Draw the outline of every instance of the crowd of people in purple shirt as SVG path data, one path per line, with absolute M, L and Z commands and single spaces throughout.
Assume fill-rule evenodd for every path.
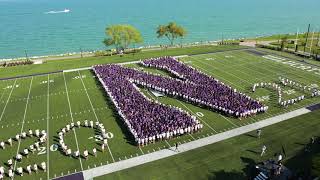
M 141 64 L 146 66 L 164 69 L 179 77 L 179 79 L 157 75 L 117 65 L 98 65 L 93 67 L 96 74 L 108 94 L 115 105 L 120 115 L 124 120 L 130 131 L 139 145 L 150 143 L 160 139 L 169 138 L 186 133 L 192 133 L 202 128 L 202 124 L 193 116 L 182 109 L 175 107 L 163 105 L 146 97 L 136 86 L 136 84 L 161 92 L 168 95 L 184 99 L 186 101 L 211 108 L 236 117 L 245 117 L 268 109 L 258 102 L 215 79 L 187 66 L 171 57 L 163 57 L 142 61 Z
M 132 82 L 132 78 L 141 76 L 145 73 L 140 73 L 135 70 L 126 68 L 116 65 L 101 65 L 94 67 L 94 70 L 109 96 L 117 108 L 119 114 L 123 119 L 129 130 L 133 135 L 138 145 L 144 145 L 153 142 L 157 140 L 166 139 L 186 133 L 191 133 L 197 131 L 204 126 L 193 116 L 181 109 L 175 107 L 167 106 L 151 100 L 144 96 Z
M 158 58 L 154 58 L 142 61 L 142 65 L 150 67 L 154 67 L 160 69 L 164 69 L 184 80 L 183 90 L 177 88 L 178 84 L 168 89 L 169 91 L 165 90 L 166 93 L 174 95 L 178 94 L 183 98 L 194 103 L 207 106 L 214 109 L 222 112 L 225 114 L 237 117 L 244 117 L 252 115 L 257 113 L 266 111 L 269 108 L 264 106 L 259 102 L 254 100 L 250 97 L 242 93 L 237 92 L 237 90 L 233 89 L 229 86 L 218 80 L 205 74 L 200 71 L 186 65 L 171 57 L 162 57 Z

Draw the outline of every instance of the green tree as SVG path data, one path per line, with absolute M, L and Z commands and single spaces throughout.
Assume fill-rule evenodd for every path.
M 186 36 L 186 30 L 181 26 L 180 26 L 173 22 L 170 22 L 170 23 L 166 25 L 162 25 L 158 26 L 156 33 L 158 38 L 167 37 L 167 38 L 170 42 L 171 46 L 172 45 L 174 44 L 174 40 L 179 37 L 182 38 Z
M 106 34 L 108 38 L 105 38 L 103 42 L 107 47 L 110 46 L 115 46 L 115 47 L 117 51 L 118 52 L 122 50 L 127 49 L 129 46 L 130 45 L 143 42 L 143 39 L 140 32 L 134 27 L 130 25 L 124 24 L 118 24 L 116 25 L 112 25 L 106 28 L 105 33 Z

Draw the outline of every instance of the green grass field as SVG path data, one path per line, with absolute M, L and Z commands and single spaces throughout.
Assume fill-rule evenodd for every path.
M 238 180 L 251 179 L 254 174 L 254 166 L 258 163 L 274 157 L 274 153 L 282 153 L 282 145 L 286 153 L 284 160 L 284 165 L 296 173 L 303 174 L 310 173 L 310 163 L 312 155 L 320 151 L 320 144 L 317 144 L 312 147 L 311 152 L 305 152 L 305 148 L 312 136 L 320 136 L 319 130 L 320 126 L 319 120 L 320 112 L 319 110 L 309 114 L 300 116 L 281 123 L 270 126 L 263 129 L 263 133 L 260 139 L 256 138 L 256 131 L 252 132 L 220 142 L 167 158 L 149 163 L 96 178 L 98 180 L 111 179 L 115 180 L 122 179 L 140 179 L 146 180 L 150 179 L 157 180 L 163 179 L 168 180 L 182 179 L 195 180 L 201 179 L 218 180 Z M 260 157 L 261 147 L 265 144 L 267 148 L 266 156 Z
M 132 144 L 132 140 L 121 120 L 113 110 L 113 106 L 110 102 L 93 73 L 88 70 L 54 74 L 17 79 L 0 81 L 0 141 L 5 141 L 19 133 L 31 129 L 43 129 L 48 132 L 49 142 L 29 157 L 23 159 L 21 163 L 17 162 L 16 167 L 25 167 L 30 164 L 48 162 L 48 171 L 30 175 L 25 174 L 22 179 L 44 179 L 57 177 L 115 162 L 135 156 L 153 152 L 173 145 L 177 142 L 183 143 L 222 132 L 245 125 L 312 104 L 320 102 L 320 98 L 308 98 L 287 108 L 282 108 L 277 105 L 277 98 L 275 93 L 264 89 L 258 89 L 255 93 L 251 92 L 252 84 L 260 82 L 277 82 L 280 75 L 308 85 L 319 86 L 320 75 L 266 59 L 258 55 L 242 50 L 236 50 L 203 55 L 192 56 L 180 59 L 184 62 L 220 80 L 236 89 L 249 95 L 254 98 L 258 98 L 264 101 L 269 107 L 269 112 L 241 120 L 223 116 L 215 112 L 205 109 L 168 97 L 156 97 L 147 89 L 142 89 L 146 95 L 163 103 L 178 106 L 198 116 L 199 120 L 204 124 L 204 128 L 198 133 L 160 142 L 139 148 Z M 57 131 L 69 123 L 84 120 L 102 121 L 110 136 L 108 143 L 109 147 L 105 152 L 98 152 L 98 157 L 90 156 L 88 160 L 82 159 L 76 159 L 64 156 L 61 152 L 52 148 L 56 142 Z M 79 128 L 74 132 L 69 132 L 65 138 L 66 144 L 74 150 L 78 147 L 82 153 L 86 148 L 90 151 L 95 147 L 100 148 L 97 143 L 94 129 Z M 12 147 L 8 147 L 4 150 L 0 149 L 0 159 L 2 164 L 37 140 L 28 138 L 20 143 L 14 142 Z M 298 90 L 293 91 L 285 87 L 284 100 L 302 94 Z M 128 66 L 168 76 L 165 72 L 133 64 Z

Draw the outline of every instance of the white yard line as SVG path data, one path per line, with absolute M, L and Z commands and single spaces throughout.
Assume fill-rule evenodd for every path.
M 205 121 L 201 118 L 200 117 L 196 117 L 199 119 L 204 123 L 212 130 L 216 133 L 219 133 Z M 192 110 L 185 105 L 179 101 L 178 102 L 186 108 L 192 113 L 195 115 L 196 115 Z
M 6 90 L 7 89 L 3 89 L 1 96 L 0 101 L 1 102 Z
M 97 121 L 100 122 L 100 121 L 97 116 L 94 108 L 90 97 L 88 93 L 85 85 L 83 81 L 82 77 L 80 73 L 80 71 L 78 71 L 79 76 L 81 80 L 82 84 L 84 88 L 89 101 L 93 112 Z M 110 148 L 107 142 L 107 147 L 113 161 L 114 163 L 115 161 L 115 160 Z
M 256 130 L 265 127 L 299 116 L 305 114 L 312 112 L 306 108 L 302 108 L 297 110 L 280 115 L 260 121 L 255 123 L 240 127 L 221 133 L 210 136 L 197 140 L 183 144 L 179 146 L 179 152 L 173 151 L 169 149 L 164 149 L 154 152 L 140 156 L 136 157 L 110 164 L 83 171 L 83 175 L 85 180 L 93 179 L 93 178 L 107 174 L 108 174 L 126 169 L 154 161 L 172 156 L 198 148 L 218 142 Z
M 33 78 L 32 76 L 30 83 L 28 94 L 26 103 L 25 108 L 24 114 L 21 127 L 20 134 L 23 132 L 25 121 L 28 107 L 29 99 L 32 85 L 33 79 Z M 21 138 L 19 138 L 17 151 L 16 154 L 17 155 L 18 155 L 20 148 L 21 142 Z M 13 171 L 15 171 L 16 167 L 17 160 L 15 160 Z
M 140 146 L 139 147 L 139 148 L 142 154 L 144 154 L 144 153 Z
M 72 111 L 69 97 L 68 90 L 65 77 L 65 74 L 63 73 L 64 82 L 66 91 L 67 97 L 69 107 L 70 117 L 71 115 L 71 120 L 74 124 L 73 114 Z M 80 153 L 80 151 L 78 141 L 75 129 L 73 127 L 73 130 L 75 138 L 77 149 Z M 81 158 L 79 158 L 80 163 L 81 167 L 82 172 L 83 170 L 83 166 Z
M 239 127 L 240 126 L 234 123 L 226 117 L 220 114 L 219 115 L 229 122 L 231 124 L 235 126 L 235 127 Z
M 15 80 L 13 86 L 11 90 L 8 98 L 2 112 L 0 118 L 0 123 L 1 121 L 5 111 L 10 98 L 14 88 L 17 80 Z
M 49 114 L 50 113 L 49 110 L 50 110 L 49 107 L 49 101 L 50 97 L 49 99 L 50 95 L 49 93 L 50 89 L 50 80 L 49 75 L 48 73 L 47 86 L 47 136 L 50 137 L 49 134 L 49 117 L 50 119 Z M 49 171 L 50 169 L 49 164 L 50 166 L 49 159 L 50 147 L 49 142 L 49 138 L 47 141 L 47 168 L 48 166 L 47 171 L 47 178 L 48 180 L 50 179 L 50 175 Z

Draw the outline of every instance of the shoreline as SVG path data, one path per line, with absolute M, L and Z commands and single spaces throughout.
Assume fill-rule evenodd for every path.
M 54 60 L 71 59 L 85 57 L 93 57 L 95 53 L 96 52 L 101 51 L 105 51 L 102 49 L 98 49 L 96 50 L 91 51 L 75 52 L 69 52 L 58 54 L 44 55 L 40 55 L 28 57 L 31 60 L 38 61 L 36 60 L 41 60 L 45 61 L 50 60 Z M 203 41 L 197 42 L 199 41 L 187 43 L 177 44 L 173 46 L 169 46 L 168 48 L 178 48 L 182 46 L 185 47 L 199 46 L 212 45 L 218 45 L 216 44 L 222 41 L 223 40 L 209 40 L 207 41 Z M 258 38 L 262 38 L 271 37 L 277 35 L 285 35 L 283 34 L 271 34 L 269 35 L 263 35 L 254 37 L 240 38 L 233 38 L 223 39 L 224 42 L 225 41 L 242 41 L 240 40 L 249 41 L 256 41 L 254 40 Z M 142 46 L 141 46 L 135 49 L 141 49 L 145 51 L 154 50 L 158 50 L 162 49 L 160 44 L 154 44 L 156 45 Z M 23 61 L 27 59 L 26 57 L 20 57 L 16 58 L 0 58 L 0 62 L 8 62 L 19 61 Z M 295 33 L 286 33 L 289 35 L 293 35 L 297 33 Z M 302 32 L 298 35 L 306 33 Z

